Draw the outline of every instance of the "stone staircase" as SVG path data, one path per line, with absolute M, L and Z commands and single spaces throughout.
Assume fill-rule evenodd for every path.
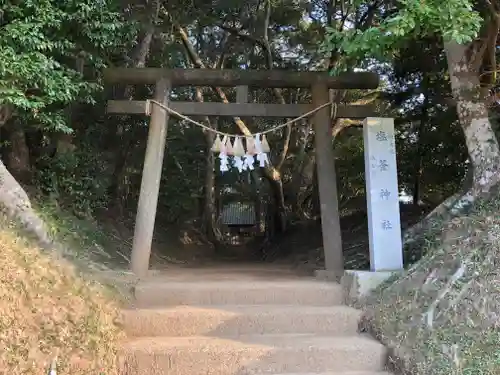
M 214 271 L 211 277 L 158 278 L 140 282 L 135 289 L 135 305 L 123 311 L 123 321 L 130 340 L 123 347 L 125 362 L 124 375 L 255 375 L 259 374 L 308 375 L 385 375 L 386 349 L 378 342 L 357 332 L 360 311 L 343 305 L 341 285 L 292 276 L 280 277 L 271 271 L 265 276 L 253 277 L 238 271 L 229 278 L 225 272 L 218 274 Z M 186 270 L 194 274 L 197 270 Z

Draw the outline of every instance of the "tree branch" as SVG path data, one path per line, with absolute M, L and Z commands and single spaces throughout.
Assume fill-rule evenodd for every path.
M 182 43 L 186 50 L 188 55 L 192 62 L 195 67 L 199 69 L 203 69 L 207 68 L 195 50 L 188 38 L 188 35 L 180 25 L 176 25 L 177 30 L 181 38 Z M 242 134 L 246 136 L 251 136 L 252 134 L 244 122 L 238 117 L 234 117 L 233 119 L 235 123 L 238 127 Z M 229 102 L 225 93 L 220 87 L 213 87 L 214 92 L 218 95 L 222 102 L 228 104 Z
M 372 26 L 373 20 L 375 16 L 375 14 L 377 10 L 381 5 L 382 1 L 378 0 L 376 0 L 372 5 L 368 7 L 368 9 L 365 14 L 363 14 L 362 18 L 361 16 L 359 22 L 357 22 L 356 28 L 362 30 L 360 31 L 364 31 L 367 29 Z
M 4 104 L 0 104 L 0 128 L 4 126 L 9 120 L 13 115 L 13 109 L 12 105 L 5 103 Z
M 273 59 L 269 39 L 269 28 L 271 12 L 272 9 L 270 0 L 266 0 L 266 14 L 264 24 L 263 40 L 260 40 L 250 35 L 244 33 L 239 29 L 222 25 L 218 26 L 227 31 L 236 37 L 250 42 L 260 47 L 265 57 L 266 65 L 269 70 L 273 70 Z M 281 170 L 287 156 L 290 144 L 292 129 L 292 125 L 286 127 L 285 132 L 283 148 L 276 167 L 277 170 Z M 277 98 L 280 104 L 287 104 L 283 96 L 281 88 L 273 88 L 273 92 Z
M 214 69 L 222 69 L 225 64 L 225 63 L 228 51 L 229 52 L 232 41 L 231 35 L 226 33 L 223 40 L 221 42 L 221 46 L 222 46 L 220 54 L 218 59 L 214 65 Z
M 280 209 L 280 220 L 283 231 L 286 226 L 286 221 L 285 204 L 282 185 L 281 176 L 280 172 L 273 165 L 269 164 L 264 169 L 264 173 L 268 180 L 273 181 L 276 186 L 275 192 L 276 194 L 276 201 Z M 192 61 L 193 65 L 197 68 L 202 69 L 206 67 L 190 42 L 187 34 L 181 25 L 176 24 L 175 27 L 179 35 L 188 55 Z M 243 121 L 238 117 L 233 117 L 234 122 L 244 136 L 252 136 L 251 132 Z M 222 102 L 228 104 L 229 102 L 225 93 L 220 87 L 212 87 L 212 90 L 218 95 Z

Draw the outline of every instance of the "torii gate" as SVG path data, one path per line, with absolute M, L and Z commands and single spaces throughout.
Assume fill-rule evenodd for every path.
M 280 70 L 255 71 L 241 70 L 181 69 L 138 68 L 107 68 L 104 73 L 104 78 L 107 83 L 136 84 L 155 84 L 154 100 L 186 116 L 271 117 L 290 118 L 297 117 L 330 101 L 330 90 L 373 89 L 378 87 L 379 79 L 376 74 L 367 72 L 346 73 L 336 76 L 332 76 L 326 72 L 296 72 Z M 168 111 L 154 104 L 151 109 L 149 131 L 136 219 L 130 269 L 138 276 L 145 276 L 148 271 L 160 183 L 169 116 Z M 321 219 L 326 270 L 340 275 L 343 271 L 343 259 L 341 234 L 338 207 L 334 154 L 331 144 L 331 109 L 327 106 L 313 114 L 316 148 L 325 151 L 317 154 L 318 183 L 321 206 Z M 312 104 L 276 104 L 193 102 L 169 102 L 170 89 L 175 86 L 200 86 L 227 87 L 250 86 L 264 88 L 310 88 L 312 92 Z M 108 113 L 125 114 L 146 114 L 147 101 L 111 100 L 108 104 Z M 338 118 L 354 118 L 363 119 L 373 115 L 374 111 L 373 107 L 364 105 L 338 105 L 336 114 Z

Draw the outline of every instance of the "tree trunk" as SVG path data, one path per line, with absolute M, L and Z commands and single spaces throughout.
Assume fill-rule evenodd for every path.
M 423 163 L 424 145 L 425 145 L 424 140 L 427 124 L 429 120 L 429 93 L 428 90 L 425 94 L 425 97 L 422 108 L 422 113 L 421 113 L 417 136 L 417 148 L 416 157 L 414 165 L 414 178 L 413 201 L 413 205 L 418 206 L 420 205 L 422 192 L 421 191 L 421 183 L 423 168 L 422 161 Z M 427 88 L 428 78 L 425 78 L 424 89 L 425 91 Z
M 263 174 L 269 182 L 275 204 L 275 230 L 279 233 L 285 232 L 287 225 L 286 209 L 285 200 L 284 194 L 283 183 L 279 174 Z
M 466 144 L 472 169 L 472 177 L 468 186 L 469 179 L 467 179 L 463 190 L 447 199 L 418 224 L 410 228 L 404 235 L 404 244 L 407 245 L 415 241 L 420 234 L 435 227 L 436 222 L 442 222 L 462 213 L 473 204 L 478 197 L 487 196 L 500 181 L 500 148 L 488 115 L 485 99 L 481 94 L 480 82 L 478 72 L 471 69 L 467 56 L 468 46 L 451 41 L 443 44 L 446 53 L 452 91 L 457 107 L 457 112 L 460 124 L 464 132 Z
M 28 183 L 31 182 L 32 171 L 31 169 L 29 149 L 27 145 L 24 129 L 13 124 L 7 130 L 9 137 L 10 145 L 8 149 L 6 161 L 7 165 L 13 176 L 24 183 Z
M 313 172 L 312 184 L 311 201 L 311 210 L 310 214 L 311 218 L 316 218 L 320 217 L 321 211 L 321 205 L 319 192 L 318 175 L 317 169 L 316 167 L 316 163 L 313 164 L 315 168 Z
M 144 130 L 139 127 L 135 127 L 130 130 L 122 132 L 121 135 L 115 135 L 115 139 L 121 139 L 121 142 L 114 142 L 119 145 L 118 150 L 114 152 L 117 156 L 112 173 L 111 182 L 108 190 L 110 198 L 110 208 L 122 215 L 122 204 L 126 198 L 127 194 L 124 182 L 127 176 L 127 166 L 135 148 L 134 140 L 144 137 Z
M 215 174 L 214 170 L 215 166 L 215 159 L 211 149 L 215 137 L 212 132 L 205 132 L 205 134 L 207 145 L 207 151 L 205 176 L 204 193 L 203 220 L 203 229 L 208 238 L 213 243 L 218 241 L 215 230 L 216 224 L 216 217 L 217 211 L 216 207 L 215 186 Z
M 6 215 L 9 219 L 13 219 L 21 224 L 21 228 L 30 234 L 35 236 L 38 241 L 40 246 L 44 248 L 52 248 L 54 245 L 49 235 L 44 222 L 35 212 L 32 208 L 27 194 L 6 167 L 0 159 L 0 212 Z
M 40 247 L 47 249 L 60 249 L 60 246 L 53 242 L 51 238 L 44 222 L 31 207 L 31 203 L 25 191 L 9 171 L 0 158 L 0 213 L 4 214 L 8 219 L 16 221 L 25 232 L 35 237 Z M 29 150 L 27 146 L 25 133 L 19 129 L 13 129 L 14 138 L 18 138 L 20 144 L 22 149 L 21 153 L 24 160 L 21 164 L 25 167 L 29 165 Z M 0 106 L 0 129 L 5 130 L 3 127 L 9 120 L 12 120 L 13 111 L 10 106 Z
M 127 159 L 132 148 L 132 143 L 135 138 L 134 134 L 129 134 L 125 128 L 125 123 L 130 120 L 130 116 L 123 116 L 112 121 L 115 126 L 109 132 L 109 143 L 117 145 L 117 149 L 113 154 L 117 156 L 116 161 L 112 175 L 113 176 L 108 190 L 111 201 L 111 208 L 120 211 L 122 206 L 123 188 L 122 182 L 126 172 Z M 127 66 L 137 68 L 142 68 L 146 67 L 148 57 L 150 54 L 152 43 L 155 32 L 155 26 L 159 16 L 160 2 L 150 2 L 149 7 L 149 21 L 138 37 L 138 43 L 131 53 L 131 57 Z M 121 94 L 125 100 L 129 100 L 133 99 L 135 90 L 133 85 L 127 85 Z M 122 142 L 114 142 L 120 138 Z
M 67 153 L 71 153 L 75 151 L 76 147 L 73 143 L 73 138 L 72 134 L 60 133 L 62 134 L 58 134 L 56 143 L 57 145 L 57 151 L 56 151 L 58 155 L 62 155 Z
M 473 167 L 473 182 L 472 189 L 475 196 L 487 193 L 500 181 L 500 148 L 488 115 L 488 111 L 484 99 L 481 95 L 480 84 L 478 73 L 470 70 L 467 58 L 467 46 L 461 45 L 455 42 L 448 42 L 444 45 L 447 58 L 453 96 L 456 101 L 459 120 L 464 131 L 469 157 Z
M 269 183 L 275 200 L 276 208 L 276 222 L 278 225 L 278 231 L 283 232 L 286 230 L 287 223 L 286 208 L 282 181 L 280 172 L 272 165 L 267 165 L 264 169 L 264 176 Z M 183 45 L 194 66 L 199 69 L 206 69 L 206 67 L 194 48 L 185 30 L 179 25 L 175 25 L 180 36 Z M 236 125 L 244 136 L 252 136 L 252 134 L 244 122 L 238 117 L 234 117 L 233 120 Z M 220 100 L 224 103 L 230 103 L 224 91 L 219 87 L 211 87 L 215 94 L 219 96 Z

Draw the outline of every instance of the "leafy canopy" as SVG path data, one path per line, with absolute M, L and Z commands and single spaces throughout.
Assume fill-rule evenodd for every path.
M 474 10 L 472 3 L 468 0 L 399 0 L 393 8 L 381 7 L 379 11 L 379 20 L 365 30 L 357 29 L 353 23 L 347 22 L 342 29 L 333 25 L 327 28 L 325 41 L 321 46 L 321 51 L 326 54 L 333 50 L 337 50 L 344 57 L 342 66 L 338 66 L 338 69 L 344 69 L 348 62 L 359 61 L 372 57 L 383 60 L 393 55 L 394 51 L 410 39 L 419 36 L 437 34 L 442 36 L 444 40 L 453 40 L 460 44 L 464 44 L 473 40 L 478 34 L 482 20 L 478 12 Z M 365 12 L 369 7 L 366 1 L 356 0 L 354 6 Z
M 9 105 L 18 117 L 28 117 L 31 121 L 49 129 L 70 132 L 71 130 L 66 124 L 63 111 L 65 106 L 74 101 L 92 102 L 92 95 L 100 86 L 97 81 L 93 82 L 86 81 L 81 73 L 76 70 L 76 59 L 83 59 L 86 68 L 99 69 L 105 65 L 105 56 L 122 44 L 133 28 L 125 24 L 119 11 L 110 0 L 63 1 L 59 0 L 32 0 L 14 1 L 4 1 L 0 9 L 0 105 Z

